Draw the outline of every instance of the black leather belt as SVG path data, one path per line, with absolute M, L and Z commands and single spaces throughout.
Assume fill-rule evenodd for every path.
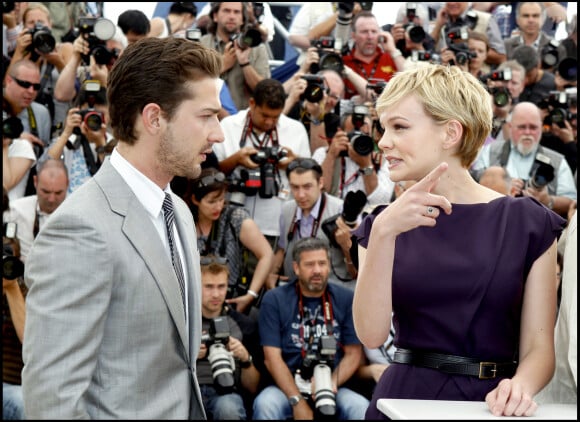
M 421 352 L 404 349 L 397 349 L 394 355 L 394 362 L 435 369 L 451 374 L 464 375 L 477 377 L 480 379 L 492 379 L 498 377 L 512 377 L 515 373 L 517 366 L 517 362 L 494 362 L 480 361 L 476 359 L 459 356 L 427 352 Z

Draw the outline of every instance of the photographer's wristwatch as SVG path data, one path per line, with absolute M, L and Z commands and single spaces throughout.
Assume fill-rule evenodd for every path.
M 249 355 L 249 357 L 247 361 L 240 361 L 239 365 L 241 369 L 246 369 L 250 367 L 252 365 L 253 361 L 252 355 Z
M 292 396 L 288 399 L 289 403 L 292 407 L 296 406 L 300 401 L 302 398 L 302 396 L 300 395 L 296 395 Z
M 373 174 L 374 168 L 373 166 L 368 166 L 370 167 L 367 167 L 359 169 L 359 172 L 363 175 L 365 176 Z

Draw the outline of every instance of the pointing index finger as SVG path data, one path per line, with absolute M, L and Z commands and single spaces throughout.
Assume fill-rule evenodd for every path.
M 447 162 L 443 162 L 433 169 L 433 170 L 417 183 L 410 188 L 410 190 L 421 190 L 425 191 L 429 193 L 432 190 L 439 180 L 440 176 L 447 170 L 448 166 Z

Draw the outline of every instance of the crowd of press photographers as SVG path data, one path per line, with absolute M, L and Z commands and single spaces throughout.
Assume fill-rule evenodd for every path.
M 294 249 L 305 236 L 328 240 L 331 270 L 327 278 L 333 289 L 334 313 L 345 340 L 354 332 L 348 302 L 356 283 L 357 261 L 350 231 L 374 206 L 392 201 L 409 186 L 389 181 L 388 165 L 376 145 L 383 133 L 372 104 L 395 72 L 430 62 L 458 66 L 477 77 L 488 89 L 494 112 L 494 128 L 472 168 L 472 177 L 505 194 L 519 196 L 525 190 L 566 219 L 576 206 L 577 140 L 577 77 L 576 14 L 567 25 L 568 37 L 559 41 L 546 25 L 548 9 L 560 5 L 539 2 L 511 3 L 512 28 L 508 24 L 509 4 L 478 11 L 476 3 L 402 3 L 394 23 L 379 27 L 371 2 L 306 3 L 297 10 L 288 29 L 288 41 L 302 52 L 295 60 L 275 70 L 269 67 L 270 44 L 274 38 L 273 3 L 171 3 L 163 16 L 149 19 L 139 10 L 126 10 L 115 23 L 103 17 L 102 3 L 7 3 L 3 3 L 3 182 L 4 186 L 3 325 L 4 418 L 21 418 L 17 404 L 22 363 L 17 357 L 23 337 L 23 318 L 26 289 L 22 278 L 27 254 L 41 225 L 64 199 L 96 173 L 116 144 L 107 128 L 108 113 L 106 95 L 107 73 L 127 45 L 147 36 L 182 36 L 223 53 L 220 117 L 226 140 L 215 148 L 198 180 L 173 180 L 171 188 L 189 204 L 197 229 L 202 268 L 204 339 L 198 362 L 205 408 L 214 419 L 273 415 L 261 406 L 277 397 L 267 388 L 274 386 L 287 392 L 260 345 L 272 344 L 263 326 L 274 327 L 272 319 L 260 314 L 266 293 L 295 284 Z M 393 352 L 390 342 L 378 350 L 367 350 L 356 340 L 338 345 L 322 314 L 304 318 L 313 321 L 308 330 L 317 331 L 297 359 L 282 345 L 284 363 L 298 376 L 287 406 L 291 414 L 279 413 L 277 417 L 308 415 L 295 410 L 309 402 L 318 417 L 362 418 L 374 383 L 386 367 Z M 536 126 L 516 127 L 517 105 L 538 110 L 541 119 Z M 535 138 L 532 149 L 521 152 L 509 144 L 519 131 Z M 341 359 L 359 359 L 344 378 L 332 373 Z M 314 376 L 315 393 L 311 395 L 309 383 Z M 271 311 L 273 294 L 266 300 Z

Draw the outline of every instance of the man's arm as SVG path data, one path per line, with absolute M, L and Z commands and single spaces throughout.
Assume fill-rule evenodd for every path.
M 339 364 L 335 368 L 332 375 L 333 384 L 337 387 L 341 386 L 355 374 L 361 364 L 364 355 L 362 345 L 360 344 L 354 344 L 350 345 L 344 345 L 343 349 L 344 351 L 344 355 Z
M 282 357 L 282 352 L 280 348 L 269 346 L 263 346 L 265 362 L 265 365 L 277 386 L 281 389 L 288 398 L 295 396 L 302 396 L 294 380 L 294 377 Z M 293 407 L 294 417 L 295 420 L 304 419 L 313 419 L 313 412 L 306 400 L 300 400 L 298 404 Z

